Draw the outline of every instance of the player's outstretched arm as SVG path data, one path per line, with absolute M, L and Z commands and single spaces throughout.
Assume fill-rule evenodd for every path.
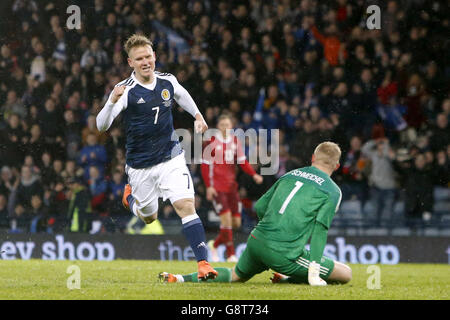
M 341 193 L 339 189 L 339 192 L 332 193 L 325 201 L 325 202 L 319 210 L 316 217 L 311 238 L 310 249 L 310 260 L 312 261 L 309 266 L 308 275 L 308 282 L 312 285 L 322 286 L 327 284 L 324 280 L 320 278 L 320 264 L 324 249 L 326 244 L 328 231 L 331 225 L 334 216 L 338 209 L 341 199 Z
M 311 239 L 310 248 L 310 258 L 311 262 L 308 269 L 308 281 L 310 285 L 315 286 L 323 286 L 327 284 L 324 280 L 320 278 L 320 263 L 326 243 L 327 239 L 327 234 L 328 230 L 323 224 L 316 220 L 314 227 Z
M 194 125 L 194 129 L 196 133 L 204 133 L 208 128 L 207 124 L 193 99 L 189 93 L 182 85 L 178 83 L 177 79 L 171 75 L 170 80 L 174 87 L 174 97 L 176 102 L 186 111 L 192 115 L 195 119 Z
M 206 187 L 206 197 L 208 201 L 213 201 L 215 196 L 217 196 L 217 192 L 213 186 L 212 188 L 211 182 L 212 178 L 208 175 L 210 175 L 210 166 L 208 161 L 204 160 L 203 161 L 201 165 L 201 173 L 204 183 Z
M 310 247 L 310 260 L 315 262 L 320 263 L 324 250 L 327 240 L 328 229 L 320 222 L 316 221 L 314 225 L 314 226 L 311 238 Z
M 104 131 L 108 130 L 111 125 L 113 121 L 120 113 L 124 108 L 123 98 L 126 86 L 116 86 L 111 93 L 109 98 L 102 110 L 98 113 L 96 120 L 97 127 L 99 131 Z
M 242 146 L 239 140 L 240 139 L 236 139 L 237 143 L 237 160 L 239 165 L 244 172 L 252 177 L 256 184 L 261 184 L 263 181 L 263 177 L 260 175 L 256 173 L 256 172 L 247 160 Z
M 208 128 L 208 126 L 201 113 L 199 111 L 195 116 L 194 126 L 195 132 L 196 133 L 204 133 Z

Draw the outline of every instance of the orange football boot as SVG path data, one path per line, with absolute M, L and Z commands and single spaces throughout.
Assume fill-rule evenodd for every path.
M 126 184 L 124 188 L 123 196 L 122 199 L 122 203 L 125 209 L 132 210 L 129 208 L 129 204 L 127 198 L 130 194 L 131 195 L 132 190 L 130 184 Z
M 205 281 L 210 279 L 214 279 L 217 277 L 218 273 L 216 270 L 214 270 L 206 260 L 202 260 L 198 262 L 198 279 L 202 281 Z

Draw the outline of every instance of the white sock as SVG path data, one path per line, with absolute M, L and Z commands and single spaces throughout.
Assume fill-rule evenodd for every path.
M 185 224 L 198 218 L 200 217 L 195 213 L 192 214 L 183 218 L 182 219 L 182 224 Z
M 135 205 L 132 206 L 132 211 L 136 217 L 139 217 L 138 210 L 137 206 Z

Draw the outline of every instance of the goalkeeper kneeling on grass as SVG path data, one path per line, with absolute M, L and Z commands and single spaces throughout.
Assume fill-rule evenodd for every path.
M 330 142 L 323 142 L 317 146 L 312 157 L 312 166 L 291 170 L 280 178 L 255 204 L 255 210 L 260 221 L 249 236 L 246 247 L 234 269 L 226 268 L 215 268 L 218 273 L 217 278 L 206 282 L 245 282 L 254 276 L 270 268 L 275 272 L 271 280 L 275 283 L 281 282 L 296 283 L 308 283 L 313 286 L 322 286 L 328 283 L 346 283 L 351 280 L 352 272 L 350 267 L 342 263 L 326 258 L 323 254 L 327 239 L 328 230 L 341 201 L 342 195 L 339 188 L 330 177 L 334 171 L 338 169 L 341 150 L 337 144 Z M 163 272 L 159 274 L 159 279 L 164 282 L 198 282 L 197 274 L 180 275 Z M 310 250 L 304 249 L 310 238 Z

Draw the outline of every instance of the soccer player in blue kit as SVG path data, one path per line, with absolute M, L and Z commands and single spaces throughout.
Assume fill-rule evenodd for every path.
M 198 262 L 198 280 L 214 279 L 218 274 L 207 262 L 208 253 L 203 225 L 195 210 L 193 182 L 186 164 L 183 151 L 173 128 L 172 108 L 175 101 L 195 118 L 194 127 L 196 133 L 203 133 L 208 127 L 190 94 L 178 82 L 173 74 L 155 72 L 155 63 L 156 57 L 150 40 L 144 36 L 136 34 L 127 39 L 124 48 L 128 55 L 128 65 L 134 69 L 130 77 L 117 84 L 111 93 L 105 105 L 96 117 L 98 131 L 107 131 L 114 119 L 122 112 L 126 130 L 126 171 L 129 183 L 124 189 L 123 205 L 148 224 L 157 219 L 158 207 L 158 198 L 169 199 L 182 221 L 184 234 L 189 242 Z

